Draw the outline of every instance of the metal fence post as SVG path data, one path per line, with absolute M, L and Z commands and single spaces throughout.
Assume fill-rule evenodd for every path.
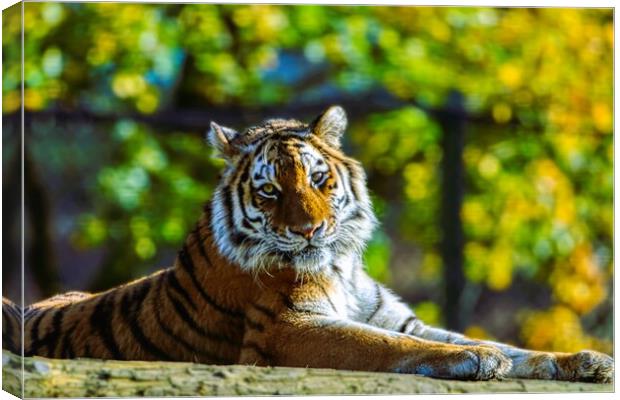
M 440 248 L 444 266 L 445 297 L 444 308 L 446 325 L 448 329 L 463 331 L 465 322 L 462 317 L 460 302 L 465 285 L 465 279 L 463 269 L 463 249 L 464 241 L 462 224 L 460 215 L 464 191 L 464 176 L 462 155 L 464 146 L 464 134 L 467 116 L 465 111 L 463 95 L 459 92 L 454 91 L 449 94 L 446 106 L 443 111 L 438 113 L 438 120 L 442 128 L 442 138 L 441 142 L 443 153 L 441 164 L 442 172 L 440 222 L 442 233 Z

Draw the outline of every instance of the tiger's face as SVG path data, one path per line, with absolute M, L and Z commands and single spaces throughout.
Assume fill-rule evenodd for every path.
M 308 125 L 294 120 L 271 120 L 240 133 L 213 123 L 209 136 L 210 141 L 226 159 L 228 165 L 213 198 L 212 226 L 219 249 L 223 254 L 246 270 L 258 270 L 290 266 L 303 273 L 318 272 L 327 267 L 339 257 L 361 253 L 375 223 L 365 183 L 365 175 L 359 163 L 340 152 L 340 137 L 346 127 L 346 117 L 341 107 L 332 107 Z

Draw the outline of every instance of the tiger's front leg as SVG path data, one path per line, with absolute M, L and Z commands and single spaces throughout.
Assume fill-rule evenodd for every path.
M 510 370 L 511 362 L 499 351 L 491 347 L 465 346 L 432 342 L 341 318 L 327 311 L 328 307 L 324 307 L 315 301 L 311 303 L 296 302 L 283 294 L 281 300 L 271 296 L 258 300 L 246 310 L 246 330 L 239 362 L 245 364 L 297 367 L 303 367 L 409 373 L 441 378 L 482 380 L 502 377 Z
M 497 342 L 476 340 L 457 333 L 426 325 L 416 317 L 409 307 L 404 304 L 398 297 L 360 271 L 357 277 L 357 292 L 359 296 L 359 301 L 363 306 L 362 316 L 369 324 L 386 329 L 406 334 L 429 341 L 468 346 L 491 346 L 499 350 L 512 361 L 512 367 L 506 376 L 512 378 L 547 379 L 574 381 L 599 382 L 610 382 L 613 378 L 614 367 L 612 358 L 602 353 L 586 350 L 576 353 L 563 353 L 535 351 L 523 349 Z
M 456 333 L 437 328 L 429 327 L 419 322 L 412 329 L 410 333 L 428 340 L 468 345 L 482 345 L 495 347 L 512 359 L 513 366 L 507 376 L 513 378 L 544 379 L 609 383 L 613 378 L 614 367 L 612 358 L 607 355 L 594 351 L 586 350 L 575 353 L 569 353 L 534 351 L 519 348 L 498 342 L 475 340 Z

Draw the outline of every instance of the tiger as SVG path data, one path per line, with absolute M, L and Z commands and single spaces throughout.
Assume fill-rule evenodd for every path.
M 522 378 L 611 383 L 614 369 L 612 357 L 591 350 L 569 353 L 529 350 L 498 342 L 468 338 L 462 334 L 426 325 L 402 299 L 368 275 L 363 264 L 364 249 L 378 223 L 372 207 L 362 164 L 344 153 L 340 142 L 349 122 L 343 108 L 335 104 L 308 123 L 293 119 L 270 119 L 241 131 L 212 122 L 206 139 L 224 161 L 220 179 L 193 229 L 189 232 L 171 267 L 100 293 L 71 292 L 40 301 L 22 309 L 3 298 L 4 344 L 13 352 L 52 358 L 86 358 L 158 361 L 185 361 L 220 365 L 237 364 L 261 366 L 307 367 L 414 374 L 435 378 L 471 380 Z M 10 334 L 19 330 L 23 313 L 23 347 Z

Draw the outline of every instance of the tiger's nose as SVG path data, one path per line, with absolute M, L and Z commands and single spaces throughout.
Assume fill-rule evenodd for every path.
M 296 227 L 295 229 L 289 228 L 290 232 L 302 236 L 308 240 L 312 239 L 317 232 L 323 229 L 324 225 L 325 225 L 325 221 L 321 222 L 321 223 L 313 225 L 314 224 L 307 224 L 301 227 Z

